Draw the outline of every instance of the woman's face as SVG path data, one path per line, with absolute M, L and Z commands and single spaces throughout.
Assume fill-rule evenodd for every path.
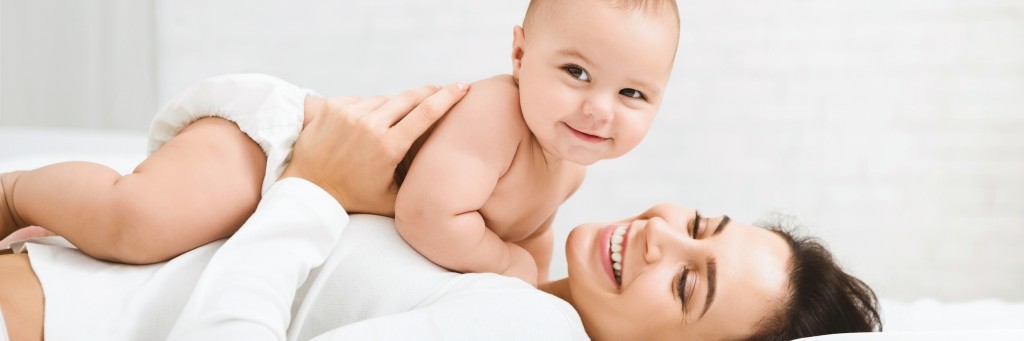
M 734 339 L 751 335 L 762 318 L 774 314 L 783 302 L 787 290 L 790 249 L 782 237 L 770 231 L 720 217 L 702 217 L 696 221 L 696 211 L 675 205 L 661 204 L 653 207 L 642 215 L 617 222 L 584 224 L 574 229 L 569 235 L 566 247 L 571 302 L 579 312 L 590 337 L 597 339 Z

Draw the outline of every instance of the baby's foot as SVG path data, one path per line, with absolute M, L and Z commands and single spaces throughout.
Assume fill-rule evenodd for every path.
M 13 190 L 15 183 L 22 172 L 13 172 L 0 174 L 0 239 L 3 239 L 15 231 L 22 227 L 22 221 L 16 214 L 13 205 Z
M 0 239 L 0 250 L 10 248 L 13 243 L 29 239 L 43 237 L 54 236 L 55 234 L 50 231 L 38 226 L 28 226 L 15 231 L 5 238 Z

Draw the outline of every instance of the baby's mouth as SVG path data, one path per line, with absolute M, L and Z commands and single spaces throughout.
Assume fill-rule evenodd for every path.
M 609 255 L 614 276 L 616 282 L 621 288 L 622 282 L 623 255 L 626 237 L 626 233 L 628 229 L 628 225 L 620 225 L 615 228 L 609 241 Z

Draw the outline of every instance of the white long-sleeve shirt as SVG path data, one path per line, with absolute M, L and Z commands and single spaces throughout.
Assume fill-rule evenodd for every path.
M 564 340 L 587 339 L 578 315 L 568 303 L 536 289 L 519 280 L 494 274 L 455 274 L 426 261 L 399 237 L 390 218 L 356 214 L 346 226 L 347 214 L 330 196 L 311 183 L 298 179 L 284 179 L 270 188 L 253 217 L 228 242 L 212 242 L 165 263 L 143 266 L 129 266 L 94 260 L 72 248 L 35 244 L 27 245 L 32 265 L 40 279 L 46 299 L 44 333 L 49 340 L 144 340 L 167 339 L 199 340 L 410 339 L 495 339 Z

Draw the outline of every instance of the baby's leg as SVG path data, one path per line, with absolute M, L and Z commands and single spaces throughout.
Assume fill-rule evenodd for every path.
M 100 259 L 133 264 L 146 264 L 165 260 L 214 240 L 229 236 L 236 231 L 255 209 L 260 197 L 261 186 L 265 170 L 266 158 L 259 146 L 229 121 L 218 118 L 205 118 L 192 123 L 139 165 L 132 174 L 122 176 L 108 167 L 87 162 L 71 162 L 52 165 L 5 178 L 7 204 L 21 225 L 40 225 L 67 239 L 87 254 Z
M 0 239 L 5 238 L 21 227 L 23 223 L 20 219 L 14 215 L 12 209 L 8 206 L 7 199 L 9 191 L 8 188 L 8 184 L 13 185 L 13 181 L 19 172 L 11 172 L 13 173 L 0 174 Z
M 40 283 L 31 267 L 27 254 L 0 255 L 0 305 L 9 335 L 0 335 L 0 340 L 8 336 L 13 340 L 42 340 L 44 307 L 44 298 Z

